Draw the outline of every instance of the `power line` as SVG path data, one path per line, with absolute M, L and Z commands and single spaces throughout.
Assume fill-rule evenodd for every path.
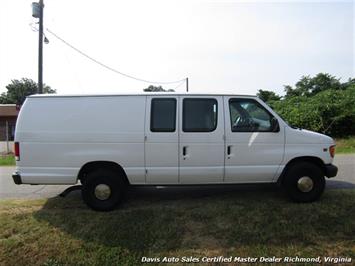
M 95 59 L 87 54 L 83 52 L 66 41 L 47 28 L 46 30 L 52 35 L 59 40 L 80 54 L 89 59 L 95 63 L 117 74 L 139 81 L 154 84 L 166 84 L 183 83 L 183 81 L 186 81 L 186 78 L 175 81 L 164 81 L 160 82 L 156 81 L 151 81 L 139 78 L 133 76 L 119 71 Z
M 174 91 L 178 88 L 187 81 L 186 80 L 185 78 L 181 83 L 180 83 L 173 89 Z

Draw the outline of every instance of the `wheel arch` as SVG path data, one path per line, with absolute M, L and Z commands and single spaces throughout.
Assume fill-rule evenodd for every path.
M 82 184 L 87 174 L 95 170 L 100 169 L 109 169 L 119 173 L 120 177 L 122 177 L 126 185 L 129 185 L 130 183 L 126 174 L 122 166 L 115 162 L 111 161 L 92 161 L 85 163 L 78 172 L 77 179 L 80 180 Z
M 314 164 L 318 166 L 323 172 L 325 175 L 325 165 L 322 159 L 318 157 L 314 156 L 300 156 L 302 157 L 298 157 L 294 158 L 287 163 L 277 181 L 278 186 L 279 185 L 282 185 L 284 179 L 288 170 L 292 165 L 302 162 L 309 162 Z

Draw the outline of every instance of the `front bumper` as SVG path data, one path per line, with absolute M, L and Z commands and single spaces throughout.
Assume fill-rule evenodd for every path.
M 334 177 L 337 175 L 338 169 L 337 167 L 331 164 L 326 164 L 325 167 L 325 176 L 329 178 Z
M 16 172 L 12 174 L 12 177 L 15 184 L 22 184 L 21 175 L 17 172 Z

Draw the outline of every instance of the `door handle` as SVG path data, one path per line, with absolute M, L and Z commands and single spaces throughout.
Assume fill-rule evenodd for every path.
M 187 160 L 185 159 L 189 157 L 188 154 L 188 148 L 187 150 L 188 146 L 183 146 L 183 152 L 182 150 L 183 156 L 183 160 Z
M 233 156 L 232 153 L 232 145 L 228 145 L 227 148 L 227 159 L 229 159 Z
M 183 156 L 186 156 L 187 152 L 187 148 L 185 145 L 183 148 Z
M 227 148 L 227 155 L 230 156 L 231 154 L 231 145 L 228 145 Z

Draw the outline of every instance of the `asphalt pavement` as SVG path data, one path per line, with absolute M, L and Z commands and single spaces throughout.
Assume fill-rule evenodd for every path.
M 0 199 L 15 198 L 26 198 L 30 199 L 43 198 L 50 198 L 58 195 L 70 186 L 64 185 L 15 185 L 11 176 L 15 168 L 14 166 L 2 166 L 0 169 Z M 338 174 L 335 178 L 327 179 L 327 189 L 340 189 L 342 188 L 355 189 L 355 154 L 349 154 L 345 155 L 336 155 L 334 163 L 339 169 Z M 230 190 L 230 186 L 226 185 L 222 187 L 218 185 L 218 190 L 224 190 L 222 189 Z M 204 187 L 203 190 L 210 189 L 215 189 L 210 186 L 208 188 Z M 157 188 L 154 187 L 149 189 L 155 190 Z M 158 187 L 160 190 L 162 187 Z

